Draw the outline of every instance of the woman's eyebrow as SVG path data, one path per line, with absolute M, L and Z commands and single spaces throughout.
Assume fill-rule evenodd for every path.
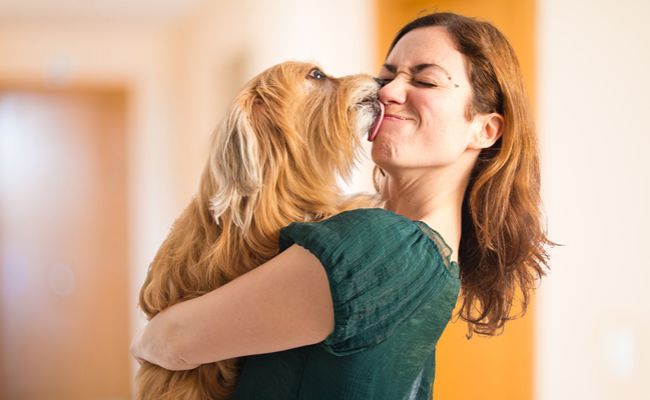
M 441 70 L 448 76 L 450 76 L 449 72 L 446 69 L 439 65 L 434 63 L 423 63 L 409 68 L 411 74 L 417 73 L 429 68 L 436 68 Z M 383 66 L 384 69 L 393 74 L 397 72 L 397 67 L 394 65 L 385 63 Z

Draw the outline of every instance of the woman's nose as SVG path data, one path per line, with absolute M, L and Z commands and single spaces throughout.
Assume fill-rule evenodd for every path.
M 407 87 L 405 80 L 399 78 L 401 77 L 397 76 L 390 80 L 381 80 L 380 84 L 382 86 L 378 93 L 379 100 L 385 104 L 393 103 L 400 104 L 404 103 L 406 99 L 406 95 Z

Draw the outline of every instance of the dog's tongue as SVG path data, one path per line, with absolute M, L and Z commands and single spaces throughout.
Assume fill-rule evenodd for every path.
M 378 104 L 380 109 L 380 113 L 375 120 L 372 127 L 371 128 L 368 135 L 368 141 L 372 142 L 373 141 L 374 141 L 376 137 L 381 124 L 383 120 L 384 112 L 385 108 L 382 102 L 378 101 L 377 102 Z

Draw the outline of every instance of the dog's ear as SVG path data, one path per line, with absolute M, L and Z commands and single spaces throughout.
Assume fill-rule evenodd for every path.
M 254 102 L 252 98 L 242 97 L 237 98 L 226 119 L 213 135 L 210 156 L 210 173 L 215 184 L 216 190 L 210 200 L 210 207 L 215 221 L 218 225 L 223 214 L 228 210 L 234 224 L 244 230 L 249 227 L 262 183 L 262 175 L 259 163 L 259 146 L 254 129 L 251 123 L 250 114 Z

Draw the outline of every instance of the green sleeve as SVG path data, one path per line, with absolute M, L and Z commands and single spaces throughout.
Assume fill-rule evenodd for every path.
M 445 268 L 441 266 L 440 254 L 415 223 L 395 214 L 379 209 L 364 209 L 345 212 L 318 223 L 294 223 L 280 231 L 280 249 L 284 250 L 294 244 L 302 246 L 318 257 L 327 274 L 334 306 L 335 328 L 322 344 L 328 352 L 338 355 L 352 354 L 377 344 L 389 337 L 393 331 L 419 308 L 439 285 L 435 282 L 444 279 Z

